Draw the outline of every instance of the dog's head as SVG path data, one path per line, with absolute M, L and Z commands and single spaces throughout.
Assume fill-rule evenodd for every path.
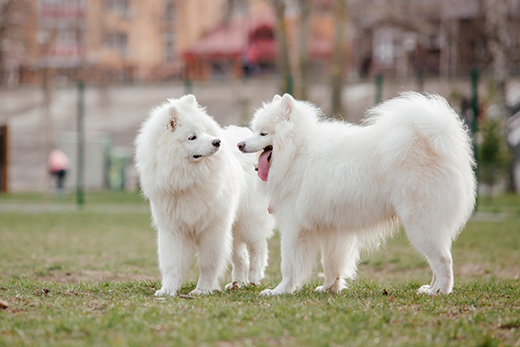
M 305 132 L 305 129 L 311 129 L 315 127 L 320 111 L 312 104 L 295 100 L 290 94 L 284 94 L 282 98 L 276 94 L 271 102 L 263 105 L 263 107 L 256 111 L 251 124 L 253 135 L 241 142 L 237 145 L 240 151 L 244 153 L 252 153 L 261 151 L 257 168 L 258 174 L 262 180 L 267 181 L 269 170 L 272 164 L 273 152 L 279 151 L 283 148 L 289 151 L 291 146 L 297 146 L 295 140 L 299 137 L 297 132 L 301 134 Z
M 167 104 L 163 105 L 160 110 L 158 110 L 160 133 L 157 139 L 161 143 L 161 147 L 169 152 L 179 157 L 192 161 L 199 161 L 206 157 L 211 156 L 218 152 L 221 144 L 219 137 L 219 128 L 216 123 L 197 102 L 195 96 L 191 95 L 187 95 L 177 99 L 169 99 Z
M 135 141 L 136 147 L 135 159 L 136 167 L 141 179 L 141 186 L 148 198 L 160 191 L 176 192 L 186 189 L 201 179 L 213 174 L 219 169 L 221 148 L 222 130 L 212 117 L 198 104 L 196 99 L 192 94 L 176 99 L 171 99 L 151 111 L 149 117 L 143 124 Z

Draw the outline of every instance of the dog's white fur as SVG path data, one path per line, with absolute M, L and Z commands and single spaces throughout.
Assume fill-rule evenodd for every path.
M 360 126 L 337 121 L 320 120 L 320 111 L 312 104 L 294 100 L 290 95 L 278 96 L 256 112 L 252 121 L 253 135 L 239 144 L 239 148 L 246 153 L 258 152 L 268 146 L 273 147 L 267 182 L 263 186 L 281 233 L 282 273 L 283 281 L 273 290 L 264 290 L 263 295 L 292 293 L 310 272 L 317 249 L 321 245 L 323 267 L 325 274 L 324 284 L 316 290 L 338 292 L 345 286 L 344 278 L 354 278 L 361 248 L 372 244 L 376 244 L 400 222 L 413 246 L 427 258 L 433 273 L 431 284 L 422 286 L 418 292 L 430 294 L 451 292 L 453 287 L 451 245 L 473 212 L 476 193 L 476 182 L 473 171 L 474 163 L 470 139 L 459 117 L 441 96 L 426 96 L 410 92 L 385 102 L 369 111 L 367 120 Z
M 255 155 L 243 156 L 234 145 L 241 139 L 252 134 L 247 128 L 229 127 L 223 130 L 198 104 L 193 94 L 178 99 L 172 99 L 151 111 L 148 119 L 144 122 L 136 140 L 136 165 L 143 194 L 149 199 L 154 223 L 158 231 L 158 249 L 159 265 L 162 277 L 162 288 L 156 292 L 156 296 L 175 295 L 180 288 L 192 262 L 195 247 L 199 249 L 200 276 L 196 289 L 189 294 L 205 294 L 219 289 L 218 279 L 223 273 L 232 252 L 233 280 L 226 288 L 233 288 L 250 283 L 258 284 L 263 277 L 267 259 L 267 239 L 272 231 L 273 221 L 267 212 L 267 200 L 258 193 L 258 181 L 254 172 Z

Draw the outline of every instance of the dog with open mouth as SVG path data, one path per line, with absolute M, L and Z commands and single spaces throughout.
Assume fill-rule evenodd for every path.
M 474 208 L 476 191 L 471 140 L 461 119 L 442 97 L 408 92 L 383 103 L 369 111 L 363 125 L 320 119 L 321 111 L 311 103 L 294 100 L 290 95 L 275 96 L 272 101 L 256 111 L 251 124 L 253 135 L 237 144 L 242 153 L 260 152 L 257 168 L 264 193 L 269 199 L 269 210 L 274 215 L 281 234 L 282 281 L 276 288 L 264 290 L 262 295 L 273 295 L 293 292 L 311 272 L 317 250 L 321 247 L 324 283 L 315 290 L 337 292 L 345 288 L 345 279 L 354 278 L 361 250 L 374 248 L 401 223 L 413 246 L 427 258 L 433 273 L 431 284 L 420 287 L 418 292 L 427 294 L 450 293 L 453 287 L 451 245 L 469 218 Z
M 198 247 L 198 258 L 200 266 L 200 275 L 196 289 L 189 294 L 206 294 L 219 289 L 218 281 L 226 268 L 229 257 L 233 265 L 232 281 L 225 289 L 235 289 L 247 284 L 258 284 L 264 276 L 264 270 L 267 264 L 267 240 L 271 234 L 274 221 L 267 211 L 267 200 L 260 192 L 259 182 L 254 171 L 255 154 L 244 156 L 235 146 L 239 140 L 252 134 L 249 129 L 233 126 L 222 129 L 197 102 L 192 94 L 176 99 L 170 99 L 162 105 L 152 110 L 137 136 L 135 161 L 143 194 L 150 202 L 153 221 L 158 232 L 158 248 L 159 266 L 162 277 L 162 288 L 156 292 L 156 296 L 175 295 L 182 285 L 192 263 L 194 251 Z

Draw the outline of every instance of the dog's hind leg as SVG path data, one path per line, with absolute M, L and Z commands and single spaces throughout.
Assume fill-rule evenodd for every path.
M 181 288 L 183 280 L 186 276 L 190 268 L 192 262 L 195 245 L 191 239 L 181 233 L 175 233 L 159 227 L 158 234 L 158 248 L 159 266 L 162 277 L 162 288 L 155 293 L 156 296 L 176 295 L 176 292 Z
M 316 288 L 316 291 L 330 291 L 336 293 L 345 288 L 345 283 L 344 278 L 354 278 L 359 260 L 359 248 L 356 236 L 342 230 L 331 231 L 320 233 L 321 246 L 322 250 L 322 263 L 325 275 L 324 285 Z
M 267 267 L 268 249 L 267 241 L 264 237 L 249 243 L 250 257 L 249 279 L 249 283 L 256 285 L 258 285 L 264 276 L 264 272 L 266 265 Z
M 418 289 L 418 293 L 423 293 L 433 295 L 438 293 L 449 294 L 453 288 L 453 272 L 452 265 L 451 244 L 452 242 L 447 229 L 443 228 L 435 230 L 430 226 L 426 227 L 423 225 L 420 227 L 413 224 L 408 225 L 403 221 L 404 227 L 407 235 L 413 246 L 427 258 L 433 273 L 431 285 L 425 285 Z
M 233 240 L 232 263 L 233 267 L 232 276 L 232 282 L 226 285 L 225 288 L 227 290 L 237 289 L 241 287 L 245 284 L 247 284 L 248 277 L 248 273 L 249 261 L 246 244 L 235 237 Z
M 190 295 L 208 294 L 215 290 L 219 290 L 220 289 L 218 281 L 225 269 L 231 253 L 231 226 L 227 228 L 220 229 L 223 232 L 207 231 L 202 231 L 199 241 L 199 254 L 200 274 L 196 289 L 191 292 Z M 214 230 L 219 230 L 217 226 Z
M 282 259 L 281 263 L 282 281 L 274 290 L 267 289 L 261 292 L 261 295 L 279 295 L 293 292 L 303 279 L 310 274 L 314 264 L 316 252 L 318 248 L 319 241 L 313 233 L 307 230 L 298 230 L 291 227 L 287 227 L 281 230 L 281 251 Z

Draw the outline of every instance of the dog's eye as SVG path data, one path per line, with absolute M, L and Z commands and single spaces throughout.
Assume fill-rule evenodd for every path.
M 191 141 L 192 141 L 196 139 L 197 137 L 194 135 L 191 136 L 187 139 Z
M 266 136 L 269 134 L 265 132 L 261 132 L 260 135 L 261 136 Z

